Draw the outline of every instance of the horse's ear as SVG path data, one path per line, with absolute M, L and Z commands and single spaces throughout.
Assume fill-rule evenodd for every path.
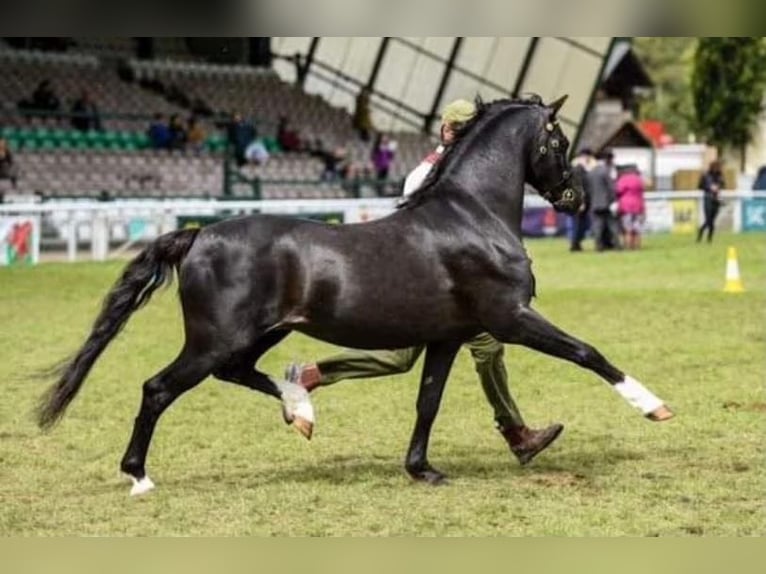
M 548 107 L 552 110 L 552 115 L 555 116 L 568 98 L 568 95 L 565 95 L 551 103 Z

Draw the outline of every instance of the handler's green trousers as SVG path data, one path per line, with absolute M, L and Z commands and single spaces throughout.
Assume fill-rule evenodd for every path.
M 320 385 L 325 386 L 346 379 L 369 378 L 394 375 L 410 371 L 426 347 L 419 346 L 405 349 L 372 351 L 358 350 L 349 350 L 316 362 L 321 374 Z M 472 354 L 484 393 L 494 412 L 495 419 L 501 428 L 524 425 L 524 421 L 508 389 L 508 378 L 503 359 L 504 350 L 503 345 L 486 332 L 470 340 L 466 344 Z

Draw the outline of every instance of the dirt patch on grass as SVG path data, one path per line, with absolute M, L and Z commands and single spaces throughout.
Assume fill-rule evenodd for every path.
M 579 473 L 561 472 L 535 475 L 529 478 L 530 482 L 540 486 L 551 487 L 560 487 L 564 486 L 579 487 L 586 485 L 588 482 L 587 476 Z
M 739 402 L 733 401 L 728 401 L 722 404 L 722 408 L 726 410 L 737 411 L 758 412 L 762 412 L 766 413 L 766 403 L 762 402 L 747 403 L 745 404 Z

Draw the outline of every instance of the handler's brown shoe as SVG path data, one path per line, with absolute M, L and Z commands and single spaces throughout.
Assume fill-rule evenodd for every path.
M 538 454 L 548 447 L 560 434 L 564 428 L 562 424 L 556 423 L 544 429 L 537 430 L 531 429 L 525 426 L 521 427 L 515 427 L 497 428 L 505 439 L 509 446 L 512 452 L 517 458 L 520 464 L 524 465 L 528 463 Z

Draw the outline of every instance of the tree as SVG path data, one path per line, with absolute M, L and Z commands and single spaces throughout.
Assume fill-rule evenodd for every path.
M 655 86 L 651 96 L 642 101 L 639 114 L 641 119 L 659 120 L 664 124 L 666 131 L 678 141 L 685 141 L 692 130 L 694 119 L 690 85 L 693 58 L 696 46 L 696 39 L 685 37 L 638 37 L 633 40 L 633 48 L 645 67 Z
M 745 150 L 752 138 L 753 129 L 762 110 L 766 91 L 766 42 L 759 37 L 700 38 L 694 58 L 694 66 L 692 76 L 692 91 L 695 115 L 695 124 L 699 132 L 721 151 L 728 150 L 739 150 L 743 169 L 745 162 Z

